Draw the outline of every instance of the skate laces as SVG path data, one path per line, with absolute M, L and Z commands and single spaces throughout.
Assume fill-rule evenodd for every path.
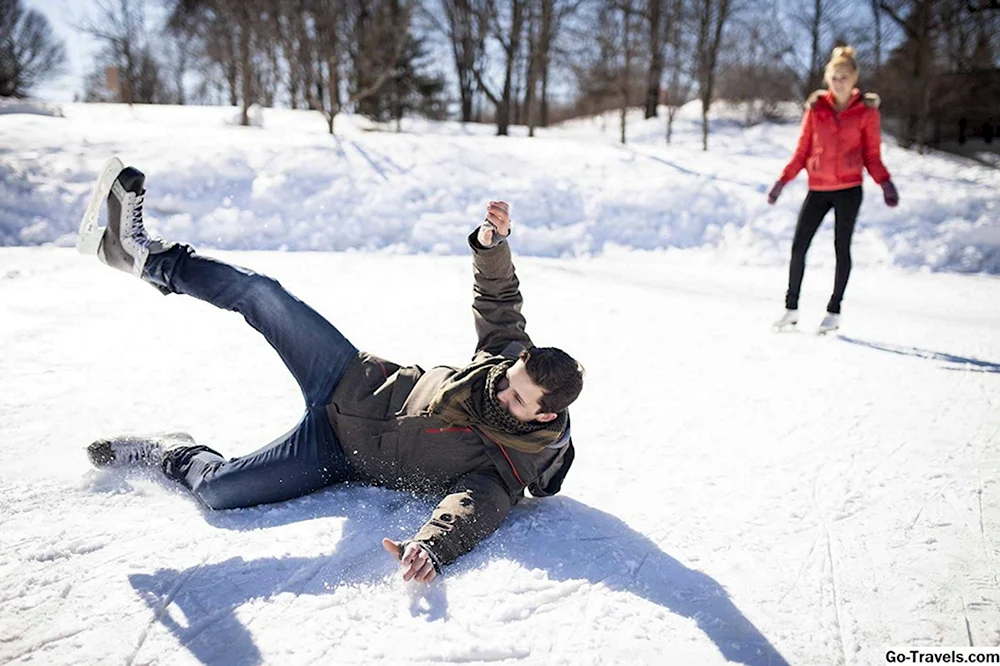
M 115 449 L 115 457 L 128 464 L 135 464 L 156 462 L 162 449 L 157 443 L 143 440 L 127 440 L 118 443 Z
M 129 238 L 141 246 L 148 246 L 150 242 L 150 238 L 144 228 L 142 218 L 142 209 L 144 202 L 144 191 L 136 195 L 133 203 L 132 214 L 132 224 Z

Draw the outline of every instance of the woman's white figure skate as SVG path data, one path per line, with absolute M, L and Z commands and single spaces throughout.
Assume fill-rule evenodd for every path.
M 817 334 L 824 335 L 835 330 L 839 329 L 840 315 L 833 313 L 827 313 L 826 315 L 818 327 Z
M 773 327 L 776 331 L 789 330 L 794 328 L 798 322 L 798 310 L 787 309 L 782 317 L 773 323 Z

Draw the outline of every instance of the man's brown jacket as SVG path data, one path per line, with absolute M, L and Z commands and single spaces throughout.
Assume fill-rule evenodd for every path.
M 498 528 L 526 488 L 535 498 L 557 493 L 575 455 L 568 427 L 556 445 L 534 455 L 493 442 L 479 427 L 457 427 L 429 414 L 429 404 L 446 380 L 460 370 L 442 365 L 426 371 L 418 366 L 402 366 L 361 351 L 346 370 L 327 409 L 335 434 L 355 471 L 363 482 L 403 490 L 445 493 L 429 520 L 412 539 L 427 547 L 438 566 L 449 564 Z M 521 350 L 534 346 L 525 331 L 525 321 L 521 313 L 522 298 L 507 242 L 488 249 L 481 247 L 472 234 L 469 241 L 473 251 L 474 283 L 473 308 L 478 341 L 473 363 L 495 358 L 498 363 L 518 356 Z

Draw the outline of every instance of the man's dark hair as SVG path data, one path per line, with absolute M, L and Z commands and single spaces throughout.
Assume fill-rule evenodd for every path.
M 535 347 L 530 350 L 523 350 L 518 358 L 524 362 L 527 374 L 532 381 L 544 390 L 544 394 L 538 403 L 541 411 L 547 413 L 557 413 L 567 408 L 579 395 L 582 389 L 584 369 L 576 360 L 560 349 L 552 347 Z

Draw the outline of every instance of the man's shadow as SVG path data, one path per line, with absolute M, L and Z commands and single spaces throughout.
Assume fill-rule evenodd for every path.
M 264 661 L 251 632 L 253 617 L 244 624 L 235 613 L 250 600 L 268 599 L 285 592 L 297 595 L 333 595 L 339 586 L 381 583 L 398 574 L 398 565 L 381 550 L 380 536 L 398 530 L 403 534 L 417 530 L 435 503 L 431 499 L 375 488 L 349 487 L 329 490 L 285 504 L 236 511 L 206 512 L 206 519 L 222 529 L 245 530 L 265 528 L 322 517 L 350 517 L 333 554 L 314 557 L 265 558 L 246 561 L 241 557 L 181 570 L 168 569 L 129 575 L 130 583 L 177 640 L 203 664 L 256 665 Z M 550 580 L 587 582 L 634 595 L 694 621 L 727 660 L 741 664 L 784 665 L 788 663 L 732 601 L 722 585 L 704 573 L 686 567 L 616 517 L 566 497 L 527 500 L 513 510 L 509 519 L 497 533 L 449 568 L 450 576 L 485 566 L 493 558 L 513 560 L 527 568 L 543 570 Z M 448 618 L 446 584 L 439 579 L 411 597 L 410 613 L 434 619 Z
M 934 351 L 900 345 L 863 340 L 840 335 L 839 339 L 848 343 L 894 354 L 916 357 L 943 363 L 942 368 L 949 370 L 962 370 L 974 372 L 981 372 L 996 373 L 1000 372 L 1000 363 L 993 362 L 969 357 L 963 357 L 944 352 Z

